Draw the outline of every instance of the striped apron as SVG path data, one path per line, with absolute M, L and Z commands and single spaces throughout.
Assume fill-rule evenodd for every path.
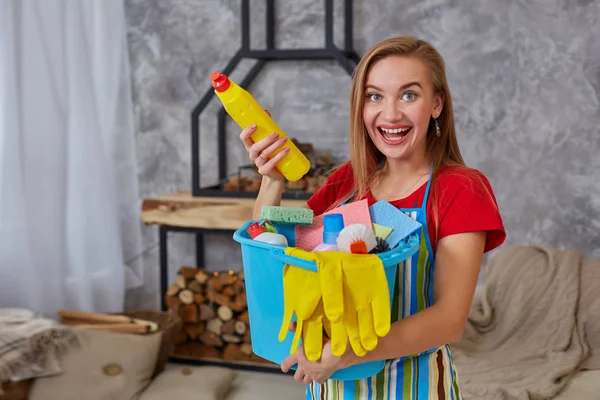
M 420 354 L 395 359 L 387 360 L 382 371 L 376 375 L 366 379 L 351 381 L 328 380 L 322 385 L 314 382 L 306 387 L 306 399 L 311 400 L 436 400 L 461 400 L 457 375 L 448 345 L 442 347 L 428 350 Z M 406 214 L 422 224 L 420 247 L 419 251 L 409 259 L 398 265 L 397 280 L 392 302 L 392 323 L 416 313 L 432 305 L 433 299 L 434 255 L 428 233 L 426 207 L 430 189 L 431 175 L 430 176 L 421 207 L 400 209 Z

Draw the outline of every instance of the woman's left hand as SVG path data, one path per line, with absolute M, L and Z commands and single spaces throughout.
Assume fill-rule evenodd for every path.
M 294 355 L 287 357 L 281 365 L 281 370 L 286 374 L 294 364 L 297 364 L 297 369 L 294 375 L 294 379 L 299 382 L 310 384 L 313 380 L 322 385 L 336 370 L 350 366 L 349 357 L 345 354 L 339 357 L 332 354 L 330 341 L 325 341 L 320 360 L 312 362 L 307 359 L 302 345 L 300 345 Z

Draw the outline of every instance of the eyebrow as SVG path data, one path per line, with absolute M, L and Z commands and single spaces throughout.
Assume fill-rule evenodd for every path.
M 410 82 L 401 86 L 399 90 L 400 91 L 404 90 L 412 86 L 417 86 L 422 89 L 422 87 L 420 83 L 416 81 L 412 81 L 414 82 Z M 376 86 L 371 84 L 367 84 L 365 87 L 365 89 L 371 88 L 372 89 L 383 92 L 384 91 L 380 88 Z

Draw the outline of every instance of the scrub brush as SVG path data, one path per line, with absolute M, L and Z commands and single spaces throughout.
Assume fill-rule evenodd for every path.
M 391 250 L 389 245 L 385 239 L 381 237 L 376 237 L 377 243 L 377 244 L 370 252 L 370 254 L 374 254 L 381 253 Z
M 372 229 L 363 224 L 350 224 L 341 230 L 336 240 L 339 251 L 357 254 L 368 254 L 372 249 L 376 247 L 377 243 L 376 237 Z

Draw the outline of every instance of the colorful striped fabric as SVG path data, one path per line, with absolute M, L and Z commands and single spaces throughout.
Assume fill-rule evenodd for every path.
M 307 386 L 306 399 L 313 400 L 461 400 L 457 376 L 449 347 L 443 346 L 414 356 L 386 361 L 384 369 L 378 374 L 370 378 L 357 381 L 328 381 L 322 385 L 313 382 Z M 421 232 L 420 249 L 414 256 L 399 265 L 392 306 L 392 323 L 424 309 L 433 304 L 433 295 L 434 259 L 431 245 L 427 231 L 425 206 L 427 201 L 429 189 L 428 184 L 423 203 L 422 208 L 402 209 L 406 214 L 420 222 L 424 228 Z

